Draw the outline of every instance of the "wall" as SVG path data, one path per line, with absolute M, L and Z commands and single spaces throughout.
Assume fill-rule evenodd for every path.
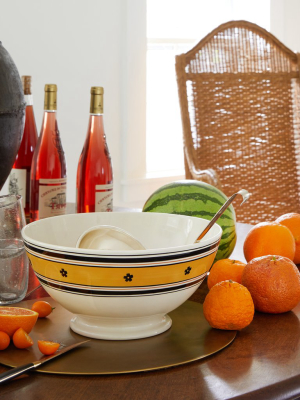
M 90 86 L 103 86 L 105 90 L 104 106 L 106 135 L 113 162 L 114 174 L 114 205 L 141 207 L 148 196 L 160 186 L 179 177 L 165 177 L 157 179 L 146 177 L 145 159 L 146 155 L 145 142 L 146 117 L 145 113 L 146 91 L 146 0 L 53 0 L 49 2 L 45 0 L 0 0 L 0 39 L 15 61 L 20 74 L 33 75 L 33 84 L 34 106 L 38 132 L 42 124 L 44 88 L 45 83 L 56 83 L 58 87 L 58 120 L 63 146 L 66 154 L 68 170 L 68 202 L 75 202 L 76 173 L 78 160 L 85 138 L 88 121 L 90 90 Z M 271 32 L 293 50 L 300 51 L 300 26 L 297 19 L 300 14 L 300 0 L 271 0 Z M 8 192 L 6 185 L 0 194 Z
M 12 57 L 21 75 L 32 75 L 33 85 L 34 108 L 38 132 L 41 126 L 43 113 L 44 87 L 45 83 L 56 83 L 58 87 L 58 124 L 67 161 L 68 186 L 67 191 L 67 202 L 75 202 L 76 173 L 78 161 L 86 135 L 89 114 L 90 86 L 103 86 L 105 91 L 104 98 L 105 130 L 113 162 L 115 180 L 119 182 L 121 174 L 121 61 L 123 41 L 124 8 L 125 0 L 72 0 L 54 0 L 50 2 L 43 0 L 28 0 L 24 1 L 10 0 L 0 0 L 0 40 Z M 115 185 L 115 199 L 118 204 L 118 185 Z M 7 186 L 3 187 L 1 194 L 7 193 Z
M 292 50 L 296 52 L 300 52 L 300 26 L 299 22 L 300 10 L 300 0 L 271 0 L 271 21 L 270 30 L 272 34 L 273 34 L 288 47 Z

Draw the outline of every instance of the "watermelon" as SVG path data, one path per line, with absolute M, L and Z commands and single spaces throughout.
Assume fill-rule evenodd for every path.
M 143 212 L 152 212 L 176 214 L 186 215 L 195 217 L 199 217 L 210 220 L 227 200 L 227 198 L 224 193 L 215 187 L 206 183 L 194 180 L 182 180 L 167 184 L 156 190 L 146 201 L 143 208 Z M 236 242 L 236 219 L 234 209 L 231 204 L 217 222 L 221 227 L 223 232 L 215 261 L 229 257 L 234 249 Z

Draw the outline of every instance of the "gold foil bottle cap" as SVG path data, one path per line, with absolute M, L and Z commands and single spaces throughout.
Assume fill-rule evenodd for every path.
M 90 113 L 93 114 L 103 114 L 103 97 L 104 91 L 103 87 L 91 87 L 91 94 L 90 109 Z
M 55 84 L 46 84 L 45 87 L 44 110 L 51 111 L 56 111 L 57 109 L 57 85 Z
M 29 95 L 33 94 L 31 92 L 31 76 L 22 76 L 22 82 L 24 95 Z
M 57 85 L 55 84 L 46 84 L 45 87 L 45 92 L 57 92 Z
M 102 95 L 104 94 L 104 90 L 103 87 L 91 87 L 91 94 L 102 94 Z

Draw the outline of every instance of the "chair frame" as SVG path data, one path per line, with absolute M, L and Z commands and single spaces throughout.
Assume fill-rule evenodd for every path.
M 243 188 L 254 191 L 254 202 L 251 207 L 251 200 L 240 210 L 236 210 L 239 222 L 255 223 L 274 219 L 287 212 L 300 212 L 300 78 L 299 73 L 300 59 L 299 54 L 293 52 L 268 31 L 256 25 L 246 21 L 231 21 L 217 27 L 188 52 L 177 56 L 175 63 L 182 123 L 186 178 L 204 180 L 216 186 L 219 185 L 218 176 L 221 182 L 224 193 L 228 196 Z M 293 143 L 291 147 L 293 161 L 286 173 L 288 180 L 292 180 L 290 186 L 294 185 L 295 197 L 289 204 L 287 200 L 281 201 L 280 193 L 276 193 L 276 187 L 270 198 L 263 194 L 263 188 L 256 191 L 250 174 L 236 181 L 234 173 L 231 177 L 231 182 L 226 180 L 226 172 L 219 167 L 217 161 L 213 162 L 213 155 L 206 158 L 198 155 L 203 145 L 198 143 L 203 140 L 198 129 L 201 123 L 192 121 L 187 84 L 191 82 L 197 84 L 205 81 L 208 88 L 210 81 L 219 79 L 232 80 L 233 86 L 238 79 L 249 80 L 254 79 L 276 81 L 280 80 L 291 86 L 288 96 L 289 102 L 293 102 L 293 117 L 290 110 L 286 110 L 287 123 L 290 127 L 289 134 Z M 251 48 L 246 39 L 253 36 L 256 40 L 260 40 L 270 49 L 265 62 L 267 67 L 262 67 L 264 58 L 257 59 L 258 65 L 257 70 L 251 70 Z M 242 47 L 225 50 L 226 35 L 244 35 L 241 41 L 247 48 Z M 219 37 L 223 40 L 218 54 L 223 55 L 225 60 L 223 64 L 214 62 L 213 58 L 217 48 Z M 204 107 L 201 102 L 202 92 L 198 91 L 197 95 L 202 108 L 198 115 L 198 120 L 203 114 Z M 275 179 L 272 183 L 268 177 L 265 186 L 267 192 L 268 184 L 275 186 Z M 206 65 L 201 58 L 204 52 L 207 57 L 207 70 L 205 71 Z M 268 210 L 264 210 L 266 201 L 270 203 Z M 279 168 L 285 168 L 284 158 Z M 234 128 L 230 127 L 228 131 L 234 132 Z M 257 121 L 253 121 L 253 131 Z M 224 139 L 224 135 L 220 140 L 220 145 Z M 217 153 L 217 147 L 211 151 Z M 258 175 L 257 179 L 264 179 Z M 243 184 L 242 188 L 237 186 Z

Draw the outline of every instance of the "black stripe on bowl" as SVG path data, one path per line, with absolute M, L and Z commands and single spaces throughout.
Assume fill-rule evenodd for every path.
M 45 280 L 38 278 L 43 285 L 55 290 L 61 291 L 66 293 L 80 295 L 98 297 L 134 297 L 149 296 L 165 294 L 171 293 L 187 289 L 200 284 L 204 279 L 202 276 L 201 278 L 195 282 L 187 283 L 182 285 L 157 289 L 149 290 L 143 290 L 121 291 L 112 291 L 102 290 L 92 291 L 87 289 L 75 288 L 68 288 L 62 285 L 52 283 Z
M 32 250 L 30 250 L 25 246 L 27 252 L 37 258 L 57 263 L 77 266 L 79 267 L 102 268 L 122 268 L 127 269 L 129 264 L 120 262 L 118 263 L 109 262 L 110 260 L 106 259 L 105 262 L 99 262 L 99 259 L 95 262 L 88 262 L 81 259 L 80 262 L 72 260 L 68 261 L 67 260 L 54 257 L 51 257 L 41 253 L 37 253 Z M 160 260 L 158 261 L 146 260 L 142 263 L 138 263 L 136 259 L 131 263 L 130 268 L 152 268 L 165 267 L 169 265 L 174 265 L 199 260 L 208 256 L 212 254 L 217 251 L 217 248 L 211 250 L 201 254 L 201 257 L 197 254 L 192 256 L 187 254 L 185 257 L 179 258 L 175 261 L 174 259 L 168 260 Z M 126 266 L 123 265 L 126 264 Z
M 137 286 L 130 286 L 129 288 L 125 286 L 107 286 L 85 285 L 81 285 L 77 283 L 67 282 L 51 279 L 39 273 L 35 272 L 39 280 L 51 284 L 62 287 L 71 288 L 77 288 L 92 291 L 102 290 L 107 291 L 115 291 L 142 290 L 148 290 L 165 287 L 172 287 L 185 284 L 194 283 L 195 281 L 199 281 L 199 279 L 204 279 L 207 274 L 207 271 L 193 278 L 167 283 L 149 285 Z
M 45 256 L 46 257 L 51 257 L 58 258 L 64 260 L 80 261 L 89 262 L 103 262 L 105 263 L 109 260 L 110 263 L 126 263 L 130 264 L 135 263 L 142 262 L 146 259 L 150 259 L 152 262 L 166 260 L 172 260 L 182 258 L 182 254 L 185 254 L 187 256 L 191 256 L 205 253 L 217 249 L 219 241 L 207 246 L 193 250 L 185 250 L 178 252 L 173 252 L 163 253 L 160 255 L 155 254 L 139 255 L 130 255 L 129 257 L 123 256 L 118 257 L 114 254 L 110 255 L 90 255 L 75 253 L 64 252 L 64 253 L 54 251 L 46 248 L 42 248 L 37 246 L 32 245 L 25 241 L 25 248 Z

